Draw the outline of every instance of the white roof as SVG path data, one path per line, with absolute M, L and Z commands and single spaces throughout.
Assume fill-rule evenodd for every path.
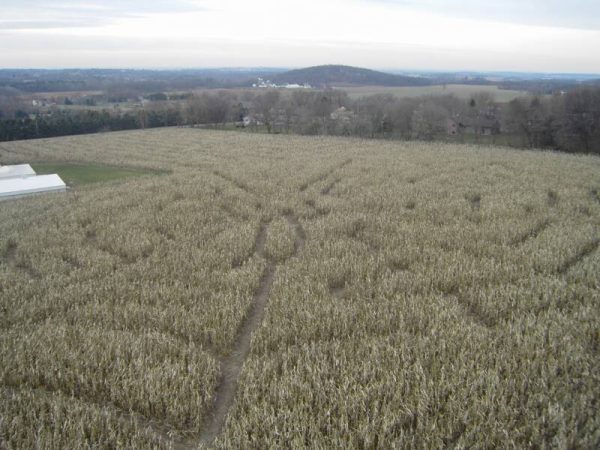
M 53 174 L 51 175 L 30 176 L 21 178 L 0 178 L 0 198 L 12 197 L 32 194 L 46 192 L 66 191 L 66 185 L 58 175 Z
M 33 176 L 37 174 L 35 172 L 29 164 L 21 164 L 19 165 L 14 165 L 0 166 L 0 179 L 19 177 Z

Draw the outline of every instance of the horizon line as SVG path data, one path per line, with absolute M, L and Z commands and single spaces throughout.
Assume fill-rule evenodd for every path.
M 26 67 L 0 67 L 0 71 L 35 70 L 59 71 L 70 70 L 117 70 L 140 71 L 146 70 L 160 72 L 175 71 L 198 70 L 228 70 L 233 71 L 240 70 L 251 70 L 255 71 L 264 70 L 296 70 L 316 67 L 335 66 L 343 66 L 376 71 L 393 74 L 394 72 L 406 74 L 410 72 L 420 73 L 453 74 L 523 74 L 556 75 L 600 76 L 600 72 L 551 71 L 519 70 L 504 69 L 500 70 L 458 69 L 436 69 L 414 68 L 375 68 L 342 64 L 318 64 L 309 66 L 176 66 L 162 67 L 142 66 L 138 67 L 114 66 L 99 67 L 89 66 L 73 66 L 51 67 L 34 66 Z

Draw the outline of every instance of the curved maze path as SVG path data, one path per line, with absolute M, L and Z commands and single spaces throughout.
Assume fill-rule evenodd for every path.
M 265 253 L 265 247 L 268 225 L 263 223 L 258 234 L 255 245 L 255 254 L 267 260 L 267 264 L 260 281 L 260 285 L 255 295 L 252 307 L 238 332 L 233 351 L 222 361 L 222 377 L 216 392 L 212 411 L 208 414 L 204 429 L 199 439 L 200 443 L 206 446 L 210 446 L 219 434 L 225 423 L 229 410 L 234 402 L 235 394 L 240 374 L 244 363 L 250 351 L 252 334 L 258 329 L 262 322 L 275 276 L 277 266 Z M 285 216 L 296 235 L 294 250 L 290 258 L 296 256 L 304 245 L 305 235 L 303 228 L 296 217 L 290 214 Z M 187 448 L 194 448 L 193 442 L 187 442 Z
M 210 447 L 221 431 L 225 423 L 229 411 L 234 402 L 237 385 L 243 365 L 250 351 L 252 334 L 258 329 L 263 320 L 270 293 L 276 273 L 277 265 L 265 254 L 265 246 L 268 228 L 268 223 L 262 223 L 255 244 L 255 254 L 268 262 L 261 278 L 259 288 L 255 295 L 252 307 L 238 332 L 233 351 L 222 361 L 222 378 L 216 391 L 214 403 L 212 409 L 208 414 L 204 429 L 199 438 L 199 444 Z M 288 259 L 281 261 L 281 264 L 294 257 L 303 249 L 306 239 L 306 234 L 296 215 L 290 210 L 286 210 L 282 215 L 287 221 L 290 227 L 295 232 L 294 250 Z M 346 160 L 318 177 L 303 184 L 299 187 L 299 192 L 303 192 L 311 185 L 324 179 L 338 169 L 343 167 L 352 161 Z M 184 444 L 174 445 L 178 448 L 194 448 L 197 443 L 189 441 Z M 335 182 L 339 182 L 339 177 Z
M 250 351 L 252 335 L 261 326 L 277 269 L 277 264 L 266 255 L 265 248 L 269 223 L 262 222 L 256 237 L 253 254 L 266 260 L 267 264 L 261 277 L 259 287 L 254 296 L 253 303 L 238 331 L 233 350 L 221 362 L 221 378 L 215 393 L 213 405 L 208 412 L 201 433 L 191 437 L 178 437 L 170 428 L 161 422 L 131 411 L 125 411 L 110 403 L 98 404 L 114 412 L 122 420 L 135 420 L 145 431 L 147 435 L 170 448 L 181 450 L 213 446 L 225 423 L 230 409 L 233 404 L 240 374 Z M 300 253 L 305 245 L 306 233 L 295 213 L 290 209 L 285 209 L 281 214 L 295 234 L 294 249 L 291 255 L 279 264 L 283 264 Z M 337 170 L 351 163 L 352 160 L 346 160 L 302 184 L 297 191 L 301 193 L 314 184 L 323 181 Z M 246 186 L 219 172 L 215 175 L 232 183 L 237 187 L 252 195 L 258 195 Z M 336 178 L 332 183 L 318 193 L 325 196 L 341 178 Z M 3 256 L 11 263 L 14 258 L 15 249 L 9 249 L 8 254 Z M 40 395 L 52 396 L 54 392 L 37 389 Z

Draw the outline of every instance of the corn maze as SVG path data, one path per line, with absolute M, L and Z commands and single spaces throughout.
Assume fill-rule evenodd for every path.
M 314 137 L 274 136 L 175 128 L 91 135 L 0 144 L 0 163 L 89 163 L 148 169 L 153 174 L 77 187 L 62 195 L 46 195 L 0 202 L 0 448 L 466 448 L 597 448 L 600 440 L 600 160 L 596 157 L 470 146 Z

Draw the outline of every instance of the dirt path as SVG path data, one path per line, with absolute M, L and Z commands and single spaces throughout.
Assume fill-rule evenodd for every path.
M 254 299 L 253 305 L 240 329 L 232 352 L 222 361 L 222 378 L 216 392 L 212 411 L 208 415 L 205 427 L 199 439 L 199 443 L 208 447 L 212 446 L 215 440 L 222 430 L 231 407 L 234 403 L 235 395 L 241 371 L 250 351 L 252 335 L 259 327 L 263 320 L 270 293 L 277 268 L 274 262 L 267 258 L 264 251 L 267 233 L 267 225 L 263 224 L 256 239 L 255 248 L 255 254 L 267 260 L 267 265 L 261 278 L 260 285 Z M 290 226 L 296 233 L 293 257 L 304 247 L 306 236 L 302 226 L 293 214 L 284 215 Z
M 206 446 L 210 446 L 223 428 L 228 413 L 233 403 L 240 373 L 250 350 L 252 333 L 259 327 L 262 322 L 274 278 L 276 268 L 273 262 L 267 259 L 267 265 L 261 278 L 259 288 L 254 298 L 253 305 L 239 331 L 234 346 L 234 350 L 223 360 L 221 365 L 222 375 L 221 381 L 216 391 L 212 411 L 208 414 L 204 430 L 200 436 L 199 441 Z M 267 224 L 262 224 L 255 242 L 255 254 L 266 259 L 264 250 L 267 234 Z
M 229 175 L 217 170 L 213 170 L 212 174 L 232 184 L 241 190 L 247 193 L 251 194 L 256 195 L 253 189 L 244 182 L 240 181 Z
M 591 241 L 587 243 L 584 247 L 571 257 L 567 259 L 557 268 L 556 273 L 562 275 L 566 274 L 570 268 L 577 264 L 584 259 L 593 253 L 600 245 L 600 238 L 596 237 Z
M 259 290 L 255 298 L 255 302 L 239 333 L 234 350 L 222 363 L 222 380 L 216 391 L 213 410 L 208 419 L 207 425 L 200 437 L 200 444 L 211 445 L 224 426 L 227 415 L 234 401 L 238 380 L 244 363 L 249 353 L 252 334 L 261 324 L 264 316 L 265 310 L 275 273 L 275 267 L 270 263 L 263 274 Z
M 335 165 L 330 168 L 322 173 L 312 177 L 299 186 L 299 191 L 302 192 L 306 191 L 311 185 L 315 184 L 324 180 L 331 175 L 336 171 L 350 164 L 353 160 L 350 158 L 340 163 Z
M 321 195 L 328 195 L 335 186 L 335 185 L 341 181 L 341 179 L 339 178 L 337 178 L 331 182 L 320 191 Z
M 513 246 L 517 246 L 523 244 L 528 240 L 537 238 L 541 233 L 551 225 L 551 222 L 549 218 L 547 218 L 537 223 L 531 230 L 529 230 L 513 239 L 510 243 Z

